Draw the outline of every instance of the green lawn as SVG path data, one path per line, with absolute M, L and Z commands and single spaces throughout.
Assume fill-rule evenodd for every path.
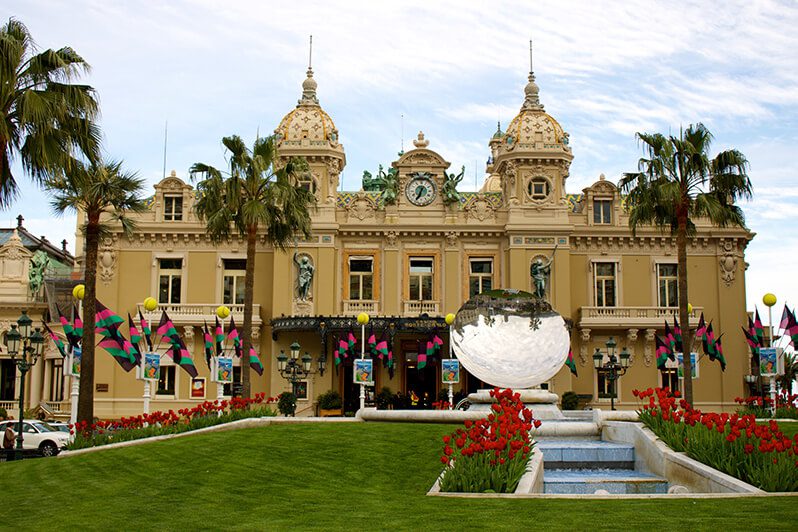
M 424 496 L 439 471 L 440 437 L 453 426 L 367 423 L 365 424 L 279 425 L 207 434 L 59 459 L 40 459 L 0 464 L 0 480 L 3 496 L 0 506 L 0 528 L 20 530 L 142 530 L 246 529 L 257 530 L 307 529 L 474 530 L 596 530 L 629 529 L 684 530 L 793 529 L 798 521 L 798 497 L 749 499 L 617 501 L 563 500 L 472 500 Z

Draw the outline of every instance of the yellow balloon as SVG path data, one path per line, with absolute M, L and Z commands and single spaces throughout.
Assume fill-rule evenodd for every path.
M 357 320 L 358 324 L 363 325 L 367 324 L 369 320 L 369 317 L 367 313 L 363 312 L 357 316 Z
M 219 318 L 223 319 L 227 318 L 230 314 L 230 310 L 227 306 L 223 305 L 222 305 L 217 308 L 216 313 Z
M 81 284 L 77 284 L 73 289 L 72 294 L 76 299 L 82 300 L 84 298 L 85 294 L 85 285 Z
M 447 325 L 451 325 L 454 322 L 455 318 L 455 314 L 451 313 L 448 313 L 445 317 L 445 321 Z
M 763 296 L 763 302 L 766 306 L 771 307 L 775 305 L 777 301 L 777 297 L 772 293 L 768 293 Z
M 145 310 L 149 311 L 153 311 L 157 308 L 158 304 L 154 297 L 148 297 L 144 299 L 143 304 Z

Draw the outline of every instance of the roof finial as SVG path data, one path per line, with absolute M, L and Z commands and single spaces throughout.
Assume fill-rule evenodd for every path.
M 16 218 L 17 220 L 17 228 L 22 228 L 22 225 L 24 218 L 21 214 Z
M 312 35 L 310 35 L 309 42 L 309 60 L 308 69 L 311 70 L 312 68 Z
M 540 104 L 539 95 L 539 89 L 535 81 L 535 76 L 533 70 L 533 52 L 532 41 L 530 38 L 530 69 L 528 77 L 528 83 L 524 89 L 525 95 L 525 100 L 522 106 L 523 109 L 543 110 L 543 106 Z
M 309 56 L 307 76 L 302 85 L 303 89 L 302 98 L 299 100 L 298 105 L 318 105 L 318 100 L 316 94 L 317 82 L 313 79 L 312 60 L 312 35 L 310 35 L 309 44 Z

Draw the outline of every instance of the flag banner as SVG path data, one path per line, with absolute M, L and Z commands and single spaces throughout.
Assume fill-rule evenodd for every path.
M 140 344 L 141 342 L 142 336 L 140 332 L 136 326 L 130 314 L 128 312 L 128 324 L 130 337 L 130 341 L 138 354 L 142 352 Z
M 452 358 L 450 359 L 444 359 L 441 361 L 442 373 L 442 384 L 459 384 L 460 366 L 459 360 Z
M 759 341 L 759 346 L 765 346 L 765 331 L 758 312 L 758 309 L 755 308 L 755 315 L 754 324 L 756 335 Z
M 62 356 L 63 357 L 67 357 L 66 347 L 62 339 L 53 332 L 46 323 L 43 323 L 44 327 L 46 331 L 57 348 Z
M 443 340 L 438 336 L 437 332 L 433 334 L 432 340 L 434 353 L 432 354 L 436 354 L 440 353 L 443 344 Z
M 707 327 L 706 333 L 703 339 L 702 346 L 705 354 L 711 357 L 714 356 L 715 343 L 714 330 L 713 332 L 712 322 L 710 322 Z
M 375 349 L 378 354 L 378 359 L 387 361 L 387 356 L 389 351 L 387 341 L 385 340 L 381 340 L 376 344 Z
M 673 335 L 675 340 L 674 347 L 675 352 L 684 352 L 682 336 L 681 327 L 680 329 L 679 322 L 674 315 L 674 322 Z
M 794 313 L 788 309 L 788 313 L 790 321 L 790 323 L 788 326 L 788 334 L 790 338 L 790 343 L 794 349 L 798 349 L 798 324 L 795 317 Z
M 340 363 L 340 358 L 347 358 L 348 356 L 348 345 L 347 341 L 342 338 L 340 338 L 338 342 L 338 348 L 337 352 L 340 357 L 339 360 Z
M 700 316 L 699 322 L 697 328 L 695 332 L 695 341 L 703 341 L 703 338 L 706 333 L 706 326 L 704 318 L 703 311 Z
M 118 336 L 115 335 L 109 336 L 101 340 L 98 346 L 106 350 L 120 365 L 127 373 L 135 367 L 135 359 L 131 360 L 131 356 L 123 344 Z
M 349 331 L 347 338 L 348 352 L 354 355 L 358 355 L 359 354 L 356 349 L 357 341 L 356 337 L 352 331 Z
M 223 346 L 225 338 L 223 327 L 217 316 L 215 319 L 215 334 L 214 338 L 215 342 L 216 354 L 218 356 L 222 356 L 224 347 Z
M 204 350 L 206 361 L 209 371 L 211 368 L 211 362 L 214 352 L 214 341 L 208 328 L 207 322 L 204 322 L 203 336 L 204 340 Z
M 723 354 L 721 341 L 723 334 L 721 334 L 717 339 L 715 343 L 714 354 L 710 354 L 709 357 L 711 361 L 717 360 L 720 364 L 722 371 L 725 371 L 726 365 L 726 360 Z
M 122 318 L 109 309 L 98 300 L 95 300 L 96 304 L 95 325 L 95 332 L 107 338 L 112 336 L 112 331 L 116 331 L 124 321 Z
M 239 334 L 235 325 L 234 318 L 231 316 L 230 322 L 228 330 L 227 340 L 233 342 L 234 350 L 236 357 L 240 358 L 242 356 L 243 352 L 241 341 Z
M 431 341 L 427 341 L 425 349 L 422 353 L 420 348 L 417 357 L 417 369 L 420 370 L 426 367 L 427 363 L 428 356 L 432 355 L 433 349 L 433 345 Z
M 250 347 L 249 359 L 250 367 L 257 372 L 259 376 L 263 376 L 264 368 L 256 351 L 254 347 Z
M 665 321 L 664 342 L 668 345 L 671 352 L 676 352 L 676 339 L 666 319 Z
M 380 360 L 382 358 L 377 351 L 376 347 L 377 345 L 377 341 L 375 335 L 372 330 L 367 338 L 367 348 L 368 352 L 372 358 L 379 356 Z
M 666 364 L 669 358 L 673 356 L 669 348 L 663 340 L 661 340 L 659 336 L 655 335 L 656 357 L 656 361 L 657 369 L 661 371 L 666 369 Z
M 182 339 L 178 335 L 176 339 L 173 343 L 172 341 L 171 351 L 173 360 L 193 378 L 198 376 L 198 372 L 195 366 L 190 353 Z
M 789 311 L 787 305 L 785 304 L 782 315 L 779 325 L 779 329 L 786 332 L 790 324 Z
M 569 346 L 569 350 L 567 358 L 565 362 L 565 365 L 570 369 L 571 373 L 575 376 L 577 376 L 577 368 L 573 355 L 572 349 Z
M 80 339 L 82 339 L 84 326 L 78 310 L 77 306 L 73 305 L 74 327 L 74 334 Z
M 82 333 L 82 329 L 79 335 L 75 328 L 69 321 L 61 312 L 57 305 L 56 306 L 59 316 L 59 320 L 61 324 L 62 328 L 67 339 L 72 347 L 78 347 L 81 345 Z M 76 311 L 75 315 L 77 320 L 78 315 Z
M 152 338 L 152 332 L 149 324 L 142 314 L 139 310 L 139 319 L 141 327 L 141 330 L 146 341 L 148 349 L 154 352 L 154 348 Z
M 166 338 L 173 344 L 179 339 L 179 335 L 174 325 L 169 317 L 165 311 L 162 311 L 162 315 L 157 328 L 156 333 L 161 336 Z

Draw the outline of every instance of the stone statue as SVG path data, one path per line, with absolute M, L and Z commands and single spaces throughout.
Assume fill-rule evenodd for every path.
M 557 247 L 556 245 L 548 261 L 544 263 L 542 259 L 539 258 L 531 264 L 530 273 L 534 283 L 534 296 L 540 299 L 544 299 L 546 294 L 546 287 Z
M 444 204 L 459 203 L 461 198 L 459 193 L 456 189 L 457 185 L 463 180 L 465 171 L 465 166 L 463 166 L 460 173 L 456 177 L 454 173 L 449 174 L 448 175 L 444 169 L 444 180 L 442 188 L 442 194 Z
M 29 275 L 28 280 L 30 292 L 33 295 L 37 295 L 43 286 L 45 273 L 50 263 L 49 257 L 44 253 L 38 250 L 33 256 L 30 261 Z
M 297 283 L 298 296 L 300 300 L 307 301 L 309 297 L 311 285 L 313 280 L 315 268 L 314 267 L 307 256 L 303 256 L 299 259 L 299 254 L 295 251 L 293 259 L 298 268 Z

